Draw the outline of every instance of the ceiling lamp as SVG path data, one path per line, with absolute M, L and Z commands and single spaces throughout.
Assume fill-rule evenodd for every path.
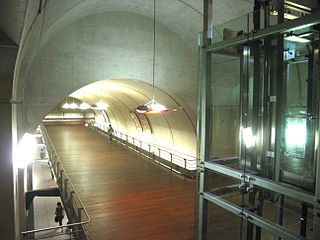
M 161 113 L 167 112 L 168 110 L 165 106 L 159 103 L 154 99 L 151 99 L 149 102 L 143 105 L 138 106 L 136 109 L 137 112 L 140 113 L 152 114 Z
M 73 101 L 69 106 L 70 109 L 77 109 L 80 107 L 74 102 L 74 98 Z
M 97 109 L 100 110 L 107 109 L 109 107 L 108 104 L 107 104 L 103 101 L 101 99 L 95 104 Z
M 71 108 L 70 107 L 70 104 L 68 102 L 68 98 L 66 98 L 66 102 L 62 105 L 62 108 L 67 109 Z
M 155 56 L 156 44 L 155 46 L 156 40 L 156 24 L 155 14 L 156 4 L 156 0 L 154 0 L 153 3 L 153 55 L 152 74 L 152 82 L 153 96 L 151 100 L 145 104 L 143 105 L 138 106 L 136 109 L 137 112 L 140 113 L 152 114 L 161 113 L 167 112 L 168 110 L 165 106 L 161 104 L 156 101 L 154 96 L 155 94 L 154 88 L 155 74 Z
M 80 104 L 80 109 L 82 110 L 86 110 L 91 108 L 91 106 L 87 103 L 85 101 Z
M 300 43 L 306 43 L 310 42 L 310 40 L 305 38 L 294 35 L 291 35 L 284 38 L 288 41 Z
M 63 104 L 62 108 L 67 109 L 71 108 L 70 107 L 70 104 L 66 102 L 66 103 Z

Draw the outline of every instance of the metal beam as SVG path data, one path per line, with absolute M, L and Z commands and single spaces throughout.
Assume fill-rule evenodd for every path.
M 212 51 L 218 51 L 228 47 L 230 47 L 241 44 L 248 43 L 248 41 L 253 41 L 275 34 L 284 33 L 316 25 L 320 23 L 320 11 L 315 13 L 295 20 L 289 21 L 263 29 L 260 30 L 256 32 L 250 36 L 249 37 L 245 34 L 234 38 L 219 42 L 208 46 L 207 51 L 211 52 Z
M 252 174 L 246 171 L 245 176 L 246 176 L 245 181 L 254 185 L 286 196 L 303 201 L 307 203 L 314 204 L 314 196 L 311 194 L 303 191 L 303 190 L 292 187 L 287 186 L 283 184 L 275 182 L 269 179 L 262 178 Z M 227 176 L 241 180 L 243 180 L 244 172 L 239 170 L 237 170 L 224 166 L 214 163 L 209 162 L 205 162 L 204 167 L 213 171 L 221 174 Z
M 34 197 L 39 196 L 60 196 L 60 192 L 57 186 L 53 188 L 49 188 L 45 189 L 35 190 L 29 191 L 25 193 L 26 205 L 26 210 L 28 210 L 30 206 L 33 201 Z
M 319 107 L 320 98 L 319 94 L 317 95 L 318 99 L 317 98 L 318 105 L 317 114 L 318 124 L 316 132 L 317 138 L 316 146 L 317 154 L 315 166 L 315 198 L 313 226 L 313 239 L 319 239 L 320 237 L 320 153 L 319 149 L 320 145 L 320 140 L 319 136 L 320 132 L 320 123 L 319 119 L 320 111 L 320 105 Z M 314 57 L 315 59 L 317 64 L 314 65 L 314 78 L 318 83 L 319 85 L 320 77 L 320 63 L 319 65 L 320 57 L 320 48 L 319 43 L 314 53 Z
M 286 228 L 275 223 L 267 219 L 262 218 L 262 217 L 247 210 L 241 207 L 223 199 L 219 196 L 212 194 L 208 193 L 204 193 L 204 199 L 217 205 L 230 212 L 231 212 L 240 217 L 243 216 L 247 221 L 252 223 L 270 232 L 275 235 L 287 240 L 301 240 L 306 239 L 300 236 L 295 233 L 290 231 Z

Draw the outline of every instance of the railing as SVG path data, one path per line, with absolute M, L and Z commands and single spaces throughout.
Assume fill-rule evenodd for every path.
M 47 123 L 66 122 L 93 122 L 94 120 L 94 118 L 90 117 L 85 117 L 81 116 L 77 117 L 63 116 L 56 116 L 58 117 L 50 116 L 52 117 L 47 117 L 43 119 L 43 122 L 47 124 Z
M 45 128 L 41 125 L 42 135 L 49 154 L 49 161 L 51 169 L 55 175 L 56 181 L 60 191 L 60 195 L 62 200 L 64 204 L 65 210 L 68 217 L 70 223 L 65 225 L 45 228 L 22 232 L 23 239 L 43 239 L 56 236 L 63 235 L 67 235 L 68 239 L 89 240 L 88 225 L 89 221 L 90 223 L 90 218 L 87 211 L 78 195 L 76 190 L 65 171 L 63 166 L 57 153 Z M 62 229 L 65 231 L 62 233 L 58 233 L 52 234 L 52 230 L 55 230 Z
M 158 163 L 168 168 L 173 171 L 188 177 L 194 178 L 196 174 L 197 163 L 197 159 L 194 157 L 189 155 L 168 150 L 154 144 L 148 143 L 130 136 L 121 132 L 115 130 L 113 135 L 115 140 L 121 144 L 126 146 L 132 150 L 133 150 L 148 158 L 153 160 Z M 107 132 L 103 129 L 99 128 L 99 126 L 95 126 L 89 125 L 91 127 L 99 131 L 103 135 L 107 136 Z

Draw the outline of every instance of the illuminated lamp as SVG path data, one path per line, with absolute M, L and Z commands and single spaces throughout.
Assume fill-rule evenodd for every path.
M 156 11 L 155 13 L 156 7 L 156 0 L 154 0 L 153 3 L 153 55 L 152 74 L 152 80 L 153 96 L 151 100 L 145 104 L 137 107 L 136 110 L 139 113 L 154 114 L 167 112 L 168 110 L 165 106 L 159 103 L 155 100 L 154 81 L 155 83 L 155 60 L 156 40 Z
M 84 101 L 84 102 L 80 104 L 80 109 L 82 110 L 86 110 L 91 108 L 91 106 L 87 103 Z
M 109 107 L 104 101 L 100 100 L 96 103 L 97 108 L 101 110 L 105 109 Z
M 72 109 L 77 109 L 78 107 L 78 105 L 77 104 L 73 102 L 74 103 L 71 103 L 69 108 Z
M 71 108 L 70 107 L 70 103 L 69 105 L 68 101 L 66 97 L 66 101 L 62 106 L 62 108 L 67 109 Z
M 67 109 L 71 108 L 70 107 L 70 104 L 66 102 L 66 103 L 63 104 L 62 108 Z
M 168 112 L 168 109 L 163 105 L 159 103 L 154 99 L 152 99 L 147 103 L 143 105 L 138 106 L 136 109 L 136 110 L 138 113 L 153 114 L 163 113 Z
M 310 40 L 299 36 L 294 35 L 290 35 L 290 36 L 285 37 L 285 40 L 293 42 L 302 43 L 306 43 L 310 42 Z

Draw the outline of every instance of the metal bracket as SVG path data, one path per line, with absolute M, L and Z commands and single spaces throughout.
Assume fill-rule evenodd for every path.
M 0 105 L 1 103 L 4 104 L 23 104 L 23 101 L 19 101 L 11 99 L 0 99 Z

